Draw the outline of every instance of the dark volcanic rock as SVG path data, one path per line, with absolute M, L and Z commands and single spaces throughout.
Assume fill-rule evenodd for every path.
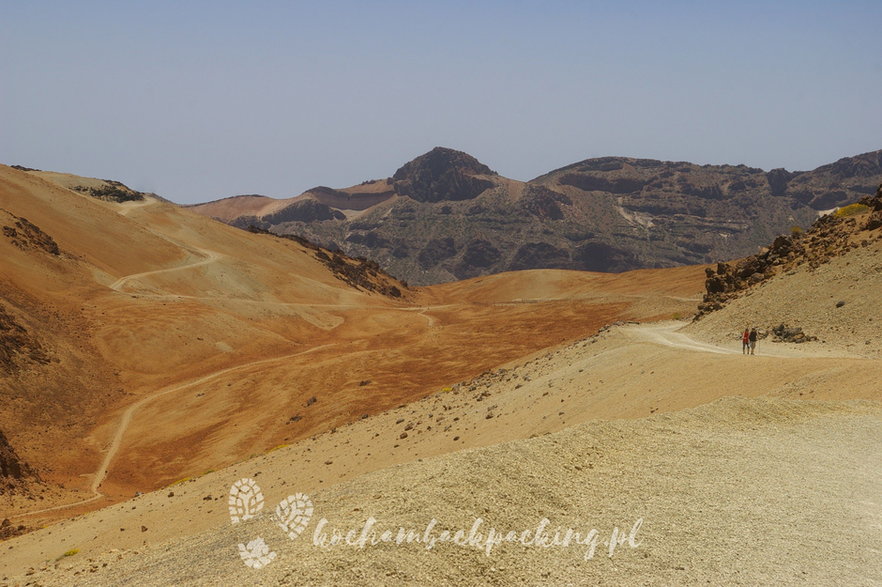
M 346 238 L 346 242 L 360 244 L 372 248 L 382 248 L 390 246 L 390 242 L 386 239 L 374 232 L 369 232 L 364 234 L 356 233 L 351 234 Z
M 857 207 L 856 215 L 835 213 L 822 216 L 806 232 L 795 231 L 790 235 L 779 235 L 773 242 L 771 246 L 759 253 L 728 263 L 718 263 L 715 267 L 706 269 L 705 295 L 695 319 L 701 318 L 704 314 L 721 309 L 728 302 L 778 274 L 801 265 L 814 269 L 857 247 L 860 242 L 867 243 L 866 233 L 882 228 L 882 184 L 875 196 L 863 198 Z M 782 324 L 779 338 L 792 341 L 798 333 L 794 331 L 784 336 L 785 328 Z M 812 338 L 801 336 L 797 343 Z M 874 238 L 882 238 L 881 234 Z
M 6 540 L 26 533 L 32 530 L 23 525 L 13 525 L 9 519 L 3 519 L 0 523 L 0 541 Z
M 14 245 L 23 250 L 40 250 L 55 256 L 60 255 L 60 250 L 53 238 L 44 232 L 38 227 L 24 218 L 16 216 L 5 210 L 0 209 L 0 213 L 6 217 L 2 230 L 3 235 L 11 241 Z
M 51 358 L 40 342 L 0 304 L 0 374 L 12 374 L 28 363 L 35 364 L 46 364 L 50 362 Z
M 525 211 L 542 219 L 557 220 L 564 218 L 564 213 L 560 205 L 572 205 L 572 200 L 567 196 L 551 190 L 542 186 L 534 186 L 528 185 L 525 188 L 521 203 Z
M 495 183 L 473 176 L 478 175 L 498 175 L 494 171 L 471 156 L 462 152 L 436 146 L 432 151 L 413 160 L 398 169 L 392 178 L 395 192 L 421 202 L 432 202 L 466 200 L 472 199 L 488 189 L 494 187 Z
M 354 288 L 375 292 L 394 298 L 400 298 L 408 287 L 408 283 L 396 279 L 381 269 L 377 262 L 360 257 L 351 257 L 343 254 L 338 250 L 325 249 L 300 236 L 294 235 L 278 235 L 253 225 L 246 228 L 251 232 L 278 238 L 288 239 L 297 242 L 310 251 L 318 261 L 322 263 L 339 279 Z
M 120 203 L 131 201 L 143 201 L 145 194 L 132 189 L 118 181 L 108 180 L 101 180 L 105 183 L 99 187 L 91 186 L 72 186 L 72 190 L 87 194 L 98 199 Z
M 294 221 L 307 222 L 318 222 L 330 220 L 341 220 L 345 219 L 345 215 L 338 210 L 334 209 L 329 206 L 311 199 L 303 199 L 292 204 L 274 213 L 263 216 L 261 220 L 272 225 L 281 223 Z
M 474 268 L 487 268 L 498 262 L 501 257 L 500 251 L 489 242 L 485 240 L 474 240 L 467 245 L 462 258 L 462 265 Z
M 773 338 L 772 341 L 777 342 L 804 343 L 818 340 L 818 338 L 814 336 L 809 336 L 804 333 L 802 327 L 790 327 L 784 324 L 780 324 L 772 329 Z
M 601 272 L 621 272 L 633 267 L 636 262 L 633 253 L 602 242 L 588 242 L 578 247 L 576 251 L 574 257 L 579 269 Z
M 421 250 L 417 258 L 421 267 L 427 269 L 443 261 L 452 257 L 456 254 L 456 249 L 453 238 L 449 237 L 434 239 L 428 242 L 425 247 Z
M 854 202 L 864 195 L 871 194 L 882 179 L 882 150 L 851 157 L 842 158 L 834 163 L 822 166 L 810 172 L 800 173 L 791 180 L 788 189 L 792 193 L 800 195 L 800 199 L 816 210 L 825 210 Z
M 639 178 L 621 177 L 608 177 L 591 174 L 566 174 L 558 181 L 563 185 L 567 185 L 576 187 L 584 191 L 600 191 L 618 194 L 640 192 L 647 183 Z
M 772 196 L 780 197 L 786 194 L 789 181 L 795 175 L 782 168 L 778 168 L 770 171 L 766 174 L 770 192 Z
M 793 227 L 808 227 L 817 219 L 819 211 L 849 204 L 874 193 L 882 178 L 881 151 L 846 158 L 812 171 L 763 170 L 742 165 L 707 165 L 621 157 L 590 158 L 525 182 L 504 179 L 468 154 L 438 147 L 401 167 L 390 179 L 344 190 L 315 188 L 306 194 L 328 208 L 315 207 L 309 216 L 289 216 L 284 223 L 265 218 L 233 219 L 234 226 L 252 225 L 282 234 L 296 234 L 328 247 L 337 242 L 348 255 L 373 259 L 389 272 L 419 286 L 517 269 L 552 268 L 622 271 L 639 268 L 711 263 L 750 256 L 781 234 L 790 234 Z M 765 280 L 765 270 L 753 267 L 732 278 L 747 284 Z M 713 275 L 711 288 L 734 287 L 727 275 Z M 341 210 L 359 210 L 352 220 L 338 216 Z M 882 222 L 882 212 L 866 222 Z
M 547 243 L 528 243 L 522 246 L 518 249 L 510 266 L 512 270 L 528 269 L 537 267 L 550 268 L 569 268 L 570 264 L 570 257 L 567 251 L 563 249 L 555 247 Z
M 0 487 L 6 486 L 9 487 L 13 486 L 14 482 L 28 480 L 34 480 L 39 481 L 39 476 L 25 463 L 21 460 L 13 448 L 9 443 L 2 431 L 0 431 Z

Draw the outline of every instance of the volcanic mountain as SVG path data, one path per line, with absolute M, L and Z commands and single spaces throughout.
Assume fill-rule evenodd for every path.
M 0 205 L 9 211 L 3 235 L 4 299 L 15 341 L 14 375 L 3 377 L 1 426 L 21 458 L 56 484 L 64 461 L 69 494 L 11 503 L 0 517 L 39 524 L 69 518 L 0 544 L 0 580 L 14 584 L 70 585 L 265 584 L 789 584 L 878 584 L 882 579 L 878 456 L 882 450 L 882 342 L 877 295 L 882 284 L 882 229 L 878 197 L 825 216 L 803 235 L 779 239 L 758 255 L 727 264 L 605 274 L 554 270 L 517 271 L 414 290 L 379 274 L 370 277 L 399 288 L 399 297 L 351 284 L 332 266 L 356 262 L 290 239 L 234 229 L 151 198 L 120 203 L 73 191 L 0 166 Z M 373 520 L 377 532 L 419 537 L 357 546 L 321 537 L 356 535 Z M 526 530 L 535 536 L 546 519 L 549 537 L 570 527 L 582 540 L 545 548 L 517 539 Z M 739 333 L 748 324 L 765 333 L 754 356 L 742 356 Z M 470 530 L 481 532 L 474 544 L 441 541 L 429 548 L 422 538 Z M 774 332 L 781 323 L 814 336 L 798 344 L 775 341 Z M 714 309 L 696 321 L 670 320 L 693 313 L 703 283 Z M 79 461 L 40 449 L 40 437 L 52 433 L 55 447 L 80 449 Z M 475 182 L 434 174 L 413 185 L 457 184 L 467 194 Z M 45 407 L 28 401 L 45 386 Z M 80 387 L 67 393 L 58 372 Z M 505 183 L 486 171 L 470 178 Z M 509 538 L 486 545 L 491 530 Z M 66 401 L 73 418 L 53 408 Z M 57 425 L 35 419 L 51 412 Z M 94 500 L 69 508 L 73 498 Z
M 3 481 L 14 479 L 16 490 L 0 498 L 0 519 L 37 524 L 102 506 L 263 452 L 408 403 L 530 352 L 576 339 L 615 320 L 642 319 L 685 313 L 698 300 L 702 268 L 686 267 L 658 282 L 650 271 L 615 276 L 561 271 L 522 272 L 431 290 L 412 289 L 382 272 L 373 261 L 348 257 L 296 238 L 234 228 L 115 182 L 56 173 L 0 166 L 0 430 L 3 434 Z M 482 186 L 454 175 L 441 180 L 471 191 Z
M 527 182 L 504 178 L 468 154 L 439 147 L 405 164 L 389 178 L 342 189 L 318 187 L 292 198 L 279 200 L 263 196 L 237 196 L 194 206 L 193 210 L 240 227 L 253 226 L 280 234 L 295 234 L 350 255 L 370 258 L 390 273 L 419 286 L 520 269 L 551 268 L 616 272 L 630 269 L 708 263 L 746 256 L 796 226 L 807 227 L 820 213 L 873 193 L 882 179 L 882 150 L 847 158 L 808 172 L 770 171 L 739 165 L 708 165 L 619 157 L 590 159 L 564 167 Z

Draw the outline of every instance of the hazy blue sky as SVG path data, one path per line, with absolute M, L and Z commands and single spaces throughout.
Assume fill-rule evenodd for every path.
M 586 157 L 621 155 L 710 163 L 741 163 L 764 168 L 810 169 L 846 156 L 882 148 L 882 1 L 689 2 L 493 1 L 200 2 L 46 1 L 4 2 L 0 19 L 0 162 L 116 179 L 180 202 L 194 202 L 247 192 L 289 197 L 315 185 L 345 186 L 391 175 L 402 163 L 438 145 L 465 150 L 505 176 L 524 180 Z

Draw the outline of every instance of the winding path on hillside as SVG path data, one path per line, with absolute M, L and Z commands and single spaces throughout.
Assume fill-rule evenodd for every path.
M 91 497 L 72 503 L 29 512 L 21 515 L 28 516 L 75 507 L 93 502 L 105 496 L 99 489 L 107 478 L 123 443 L 127 431 L 138 410 L 157 398 L 203 384 L 225 375 L 260 365 L 277 362 L 312 353 L 340 343 L 330 343 L 282 356 L 253 361 L 222 369 L 186 382 L 164 387 L 135 401 L 122 412 L 109 445 L 98 468 L 92 476 L 90 487 Z M 662 346 L 692 351 L 719 354 L 740 354 L 740 345 L 725 348 L 696 340 L 687 334 L 679 331 L 683 325 L 680 321 L 644 324 L 623 328 L 626 335 L 636 340 Z M 202 255 L 200 259 L 171 267 L 141 272 L 121 277 L 111 284 L 110 288 L 119 292 L 132 280 L 150 276 L 204 266 L 219 260 L 224 256 L 214 251 L 185 245 L 167 236 L 147 228 L 153 234 L 191 254 Z M 439 320 L 427 313 L 432 309 L 445 306 L 425 306 L 413 308 L 396 308 L 401 310 L 415 312 L 425 320 L 431 331 L 437 326 Z M 792 349 L 775 349 L 772 353 L 763 348 L 763 354 L 778 356 L 812 356 Z M 133 209 L 147 206 L 151 202 L 137 202 L 121 210 L 119 214 L 126 215 Z M 325 304 L 295 304 L 255 301 L 259 303 L 289 305 L 322 306 Z
M 148 271 L 129 275 L 120 278 L 109 287 L 116 291 L 122 291 L 123 286 L 131 280 L 137 279 L 143 277 L 199 267 L 219 260 L 223 256 L 217 252 L 204 249 L 195 249 L 205 257 L 193 262 L 180 265 L 173 267 Z
M 114 461 L 119 452 L 128 429 L 135 415 L 143 406 L 160 397 L 203 384 L 225 375 L 260 365 L 273 363 L 316 352 L 340 343 L 329 343 L 320 346 L 277 357 L 257 360 L 219 370 L 186 382 L 162 388 L 151 394 L 144 397 L 127 407 L 120 417 L 113 436 L 100 465 L 93 476 L 90 488 L 92 497 L 72 503 L 20 514 L 22 516 L 29 516 L 84 505 L 104 497 L 99 488 L 108 476 Z M 733 342 L 732 347 L 723 347 L 697 340 L 688 334 L 681 331 L 683 322 L 645 323 L 621 327 L 621 332 L 627 337 L 635 341 L 670 348 L 721 355 L 740 355 L 740 341 Z M 809 349 L 805 351 L 783 348 L 761 348 L 761 356 L 800 358 L 810 358 L 820 356 Z M 436 319 L 426 313 L 432 306 L 408 309 L 426 319 L 430 327 L 436 326 Z
M 287 355 L 254 361 L 223 369 L 210 374 L 187 382 L 162 389 L 141 399 L 128 407 L 123 414 L 118 425 L 112 441 L 99 468 L 94 475 L 90 490 L 97 494 L 100 486 L 107 477 L 110 467 L 122 443 L 123 438 L 129 426 L 136 411 L 148 403 L 162 396 L 186 389 L 212 380 L 227 374 L 259 365 L 280 361 L 315 352 L 328 347 L 335 346 L 336 343 L 330 343 Z
M 106 480 L 112 464 L 120 449 L 122 442 L 136 412 L 145 405 L 162 396 L 190 388 L 207 382 L 227 374 L 260 365 L 281 361 L 316 352 L 325 348 L 334 346 L 338 343 L 329 343 L 298 352 L 276 357 L 252 361 L 220 370 L 184 383 L 162 388 L 156 392 L 142 398 L 129 406 L 123 413 L 117 425 L 111 442 L 100 465 L 94 474 L 90 488 L 92 497 L 72 503 L 20 514 L 22 516 L 29 516 L 84 505 L 105 496 L 100 491 L 101 484 Z
M 182 244 L 168 236 L 146 226 L 141 226 L 142 229 L 175 246 L 186 252 L 203 257 L 194 261 L 171 267 L 141 272 L 124 276 L 118 279 L 108 287 L 121 293 L 123 287 L 130 281 L 144 277 L 194 268 L 206 265 L 221 259 L 223 255 L 218 252 Z M 117 212 L 123 216 L 127 216 L 133 210 L 153 205 L 156 202 L 148 197 L 141 201 L 129 202 L 118 205 Z

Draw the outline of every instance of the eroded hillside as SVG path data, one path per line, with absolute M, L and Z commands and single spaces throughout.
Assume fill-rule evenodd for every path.
M 808 227 L 822 212 L 872 194 L 882 179 L 882 150 L 846 158 L 811 171 L 764 170 L 740 165 L 709 165 L 618 157 L 591 159 L 569 165 L 527 182 L 506 179 L 470 155 L 450 149 L 437 148 L 405 164 L 389 178 L 339 190 L 319 186 L 294 198 L 278 200 L 261 196 L 242 196 L 194 206 L 196 211 L 246 229 L 250 225 L 282 234 L 295 234 L 349 254 L 373 259 L 394 275 L 418 285 L 452 281 L 511 270 L 550 268 L 616 272 L 645 267 L 660 267 L 717 262 L 749 255 L 795 226 Z
M 413 401 L 530 352 L 576 339 L 616 320 L 668 317 L 690 311 L 700 290 L 702 268 L 683 268 L 672 278 L 644 272 L 615 276 L 559 271 L 506 274 L 459 284 L 454 290 L 414 290 L 384 274 L 374 262 L 325 251 L 304 241 L 239 230 L 146 195 L 140 200 L 107 200 L 66 185 L 90 185 L 88 179 L 0 167 L 0 206 L 9 229 L 0 240 L 3 267 L 0 300 L 10 320 L 3 355 L 16 370 L 0 378 L 0 426 L 17 452 L 47 483 L 38 504 L 16 498 L 6 503 L 4 511 L 36 521 L 69 516 L 211 469 L 217 469 L 282 444 L 309 437 Z
M 882 323 L 877 314 L 882 286 L 882 185 L 876 195 L 840 209 L 817 220 L 809 230 L 781 236 L 760 253 L 740 260 L 707 268 L 706 293 L 699 307 L 699 320 L 692 328 L 713 340 L 736 339 L 745 327 L 758 327 L 761 339 L 770 344 L 782 339 L 848 349 L 855 354 L 875 356 L 882 354 Z

